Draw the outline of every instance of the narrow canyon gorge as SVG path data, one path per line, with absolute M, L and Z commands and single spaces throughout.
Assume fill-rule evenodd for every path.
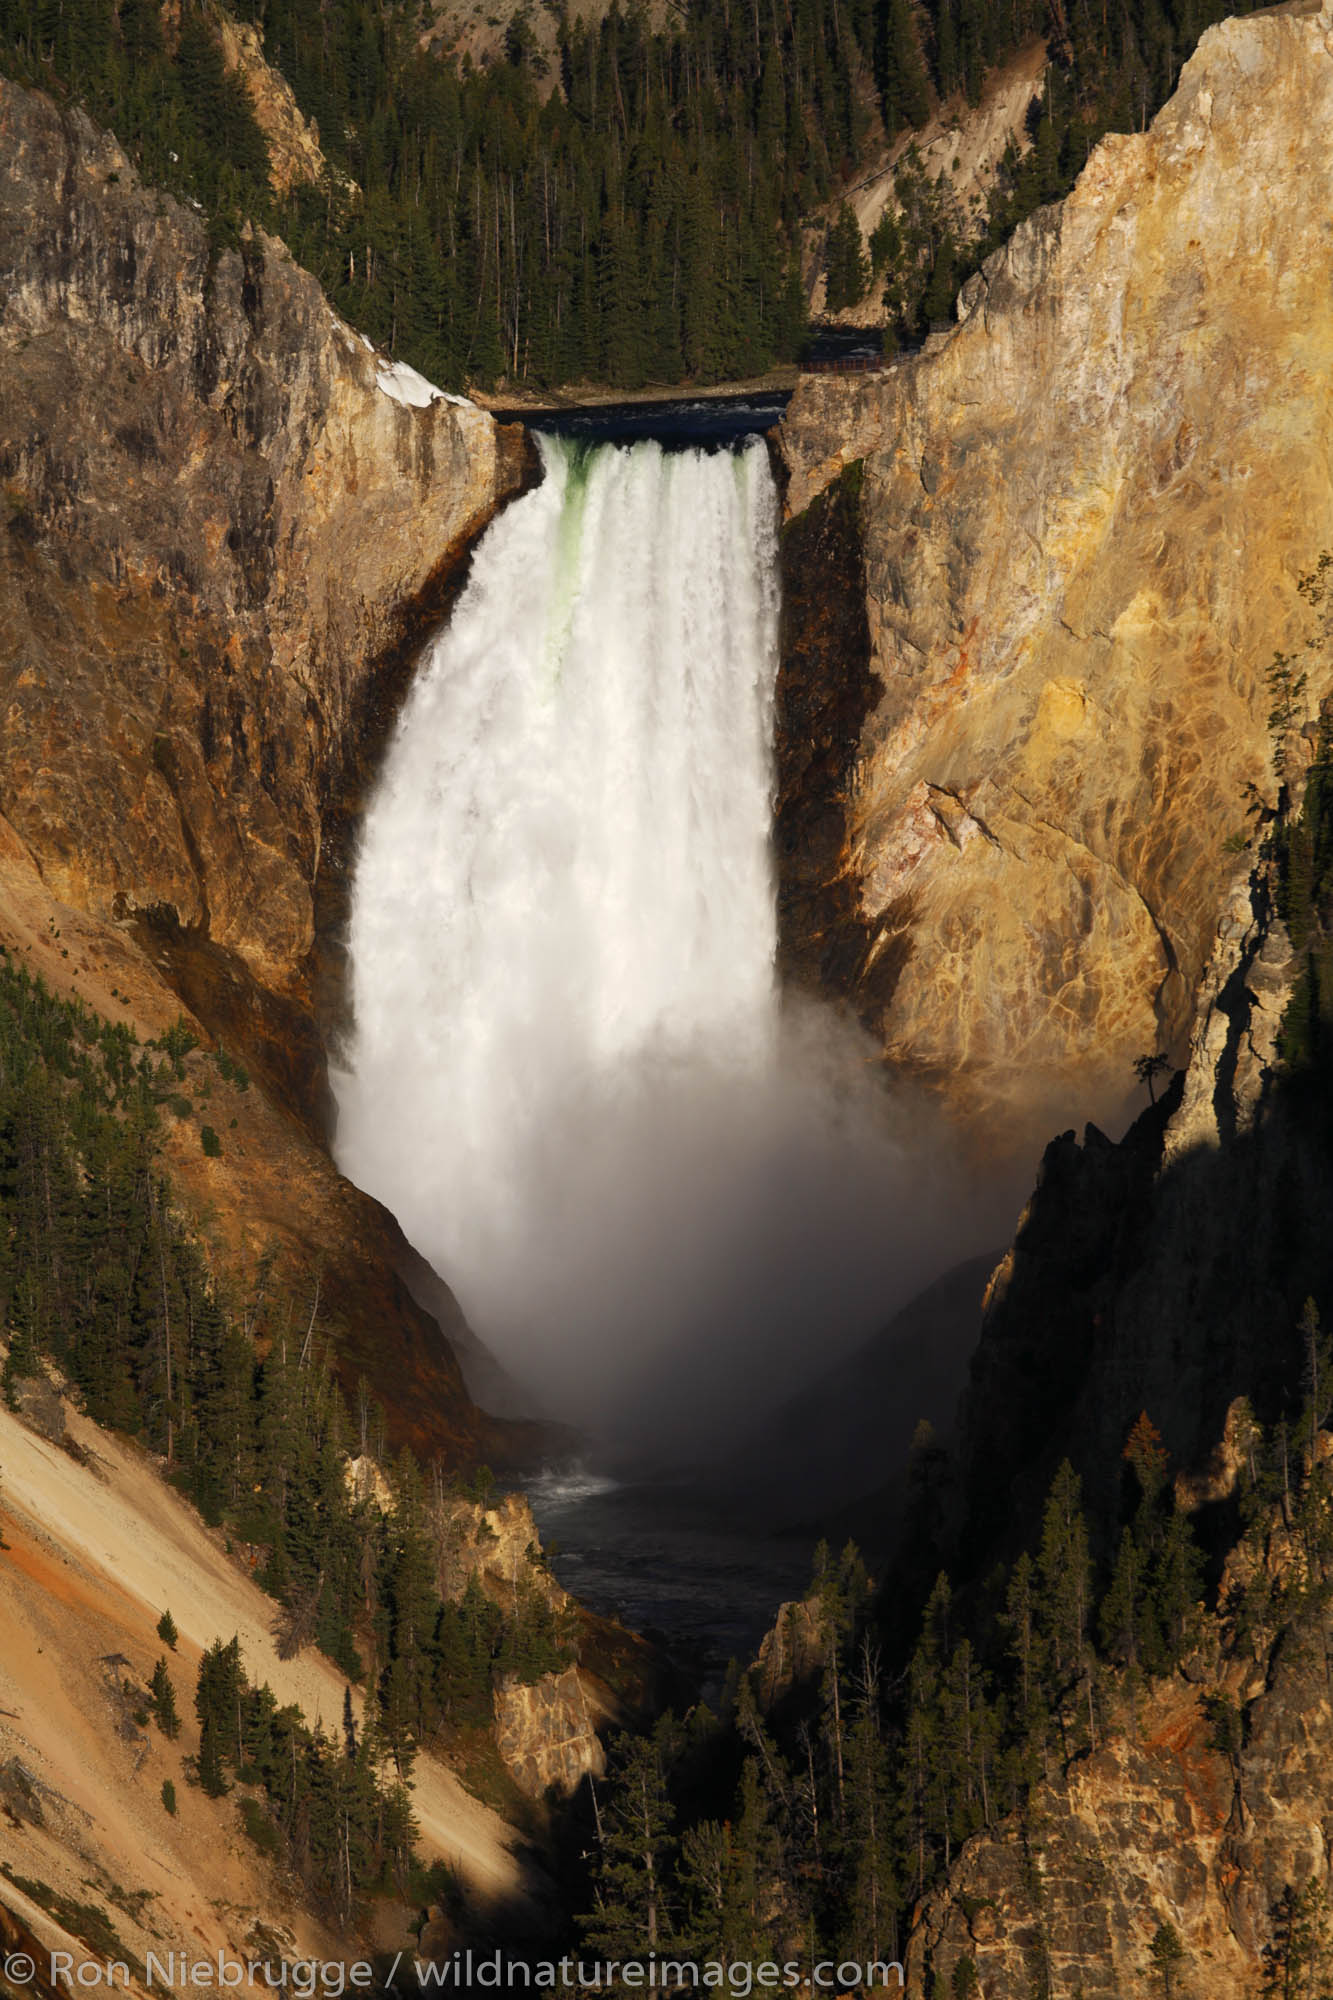
M 1328 1877 L 1333 1794 L 1325 1609 L 1296 1636 L 1272 1608 L 1296 1578 L 1323 1577 L 1323 1543 L 1286 1488 L 1241 1517 L 1252 1412 L 1282 1430 L 1321 1351 L 1299 1316 L 1333 1286 L 1323 1102 L 1281 1085 L 1298 995 L 1320 1022 L 1316 932 L 1273 856 L 1320 798 L 1333 673 L 1317 564 L 1333 543 L 1332 12 L 1302 1 L 1207 29 L 1153 122 L 1095 144 L 1071 194 L 1027 219 L 963 287 L 954 323 L 871 372 L 802 372 L 774 429 L 716 457 L 558 443 L 421 382 L 342 322 L 281 242 L 255 228 L 229 248 L 75 107 L 0 78 L 0 943 L 57 995 L 182 1049 L 162 1160 L 220 1281 L 246 1286 L 273 1255 L 308 1294 L 346 1395 L 384 1408 L 385 1444 L 460 1477 L 527 1474 L 574 1449 L 581 1418 L 634 1436 L 614 1398 L 637 1395 L 679 1458 L 709 1432 L 705 1406 L 775 1409 L 907 1307 L 897 1338 L 946 1356 L 933 1396 L 950 1456 L 891 1389 L 870 1471 L 815 1527 L 846 1535 L 879 1493 L 889 1589 L 915 1619 L 943 1569 L 969 1616 L 1028 1545 L 1064 1459 L 1106 1521 L 1123 1511 L 1132 1427 L 1146 1413 L 1210 1603 L 1169 1676 L 1117 1680 L 1076 1751 L 1025 1773 L 1026 1805 L 993 1811 L 919 1888 L 897 1949 L 912 1995 L 1253 1994 L 1273 1965 L 1282 1896 Z M 611 1203 L 617 1155 L 588 1164 L 597 981 L 617 953 L 613 1053 L 637 1058 L 667 1013 L 764 1051 L 810 1017 L 842 1053 L 823 1108 L 898 1097 L 891 1173 L 877 1141 L 797 1169 L 763 1127 L 783 1227 L 836 1208 L 805 1320 L 740 1291 L 615 1389 L 589 1328 L 626 1322 L 648 1208 L 694 1237 L 735 1192 L 739 1112 L 710 1073 L 709 1160 L 673 1146 L 667 1095 L 643 1202 Z M 502 1684 L 494 1724 L 506 1772 L 528 1803 L 603 1777 L 613 1729 L 645 1720 L 675 1672 L 650 1645 L 587 1618 L 579 1663 Z M 475 1575 L 558 1624 L 582 1616 L 550 1576 L 524 1502 L 491 1508 L 483 1476 L 455 1594 Z M 547 1088 L 546 1159 L 508 1240 L 485 1196 Z M 584 1169 L 625 1269 L 589 1233 L 580 1253 L 606 1293 L 555 1283 Z M 485 1872 L 534 1906 L 557 1892 L 512 1865 L 496 1815 L 460 1806 Z M 566 712 L 524 678 L 562 604 L 571 630 L 603 578 L 597 613 L 554 664 Z M 469 959 L 454 949 L 494 872 L 491 830 L 509 833 L 504 907 L 485 906 Z M 598 863 L 565 903 L 560 794 Z M 689 678 L 690 649 L 760 663 L 721 693 Z M 910 1316 L 924 1286 L 1013 1237 L 956 1296 Z M 761 1759 L 798 1673 L 741 1725 Z M 663 1238 L 649 1272 L 657 1296 L 699 1275 Z M 674 758 L 658 793 L 623 798 L 639 754 Z M 492 1309 L 559 1353 L 480 1340 Z M 823 1675 L 828 1605 L 810 1597 L 807 1679 Z M 798 1482 L 777 1428 L 755 1448 L 774 1484 Z M 377 1013 L 374 977 L 389 962 L 414 1015 Z M 749 1315 L 771 1336 L 728 1371 L 726 1341 Z M 468 1049 L 491 1037 L 491 1091 L 469 1099 Z M 15 1419 L 0 1478 L 37 1478 Z M 658 631 L 663 648 L 660 700 L 634 707 Z M 3 1941 L 37 1935 L 0 1880 Z M 908 1673 L 892 1604 L 877 1629 Z M 127 1519 L 131 1474 L 118 1456 L 109 1476 Z M 697 891 L 725 853 L 725 896 Z

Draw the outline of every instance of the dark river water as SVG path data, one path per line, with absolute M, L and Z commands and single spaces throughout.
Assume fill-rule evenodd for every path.
M 521 422 L 534 429 L 597 443 L 629 443 L 649 438 L 669 448 L 724 447 L 750 435 L 770 429 L 780 423 L 791 395 L 787 390 L 764 395 L 645 401 L 544 410 L 524 409 L 493 411 L 499 422 Z
M 541 1472 L 524 1483 L 543 1543 L 558 1545 L 550 1566 L 565 1587 L 590 1608 L 639 1630 L 662 1634 L 673 1650 L 701 1669 L 706 1685 L 714 1684 L 730 1659 L 749 1660 L 783 1601 L 802 1595 L 810 1580 L 813 1541 L 805 1537 L 768 1537 L 732 1523 L 720 1498 L 685 1482 L 623 1483 L 595 1471 L 571 1468 Z

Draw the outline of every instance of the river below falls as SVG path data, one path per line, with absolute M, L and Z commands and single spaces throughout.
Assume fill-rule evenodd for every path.
M 771 1537 L 729 1524 L 716 1495 L 689 1483 L 620 1481 L 593 1470 L 546 1469 L 523 1482 L 544 1546 L 556 1545 L 551 1567 L 561 1584 L 589 1609 L 665 1640 L 672 1653 L 702 1678 L 705 1695 L 716 1690 L 729 1660 L 749 1661 L 783 1602 L 803 1595 L 810 1579 L 814 1539 L 799 1535 Z

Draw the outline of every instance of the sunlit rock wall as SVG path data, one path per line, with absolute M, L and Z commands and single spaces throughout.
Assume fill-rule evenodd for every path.
M 1208 32 L 1149 132 L 1105 139 L 1064 204 L 1037 214 L 965 289 L 960 326 L 878 376 L 802 378 L 781 431 L 792 517 L 860 460 L 858 533 L 876 698 L 831 790 L 840 821 L 825 879 L 826 984 L 851 996 L 893 1057 L 943 1085 L 966 1118 L 1044 1131 L 1054 1111 L 1112 1115 L 1132 1084 L 1132 1058 L 1158 1045 L 1182 1048 L 1233 861 L 1223 843 L 1246 824 L 1247 787 L 1273 792 L 1264 670 L 1306 628 L 1294 583 L 1333 539 L 1330 160 L 1333 156 L 1333 15 L 1306 7 L 1226 22 Z M 862 669 L 833 646 L 825 666 L 830 681 Z

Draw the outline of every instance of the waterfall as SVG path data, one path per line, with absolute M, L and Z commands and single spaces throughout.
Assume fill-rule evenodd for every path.
M 339 1165 L 394 1210 L 407 1233 L 453 1286 L 478 1333 L 554 1413 L 623 1429 L 675 1423 L 698 1437 L 734 1397 L 771 1394 L 822 1345 L 883 1318 L 886 1283 L 913 1254 L 894 1238 L 903 1154 L 864 1087 L 862 1052 L 831 1070 L 822 1029 L 818 1062 L 778 1012 L 770 832 L 772 715 L 777 643 L 776 498 L 763 442 L 713 453 L 542 440 L 545 478 L 487 531 L 452 619 L 425 657 L 392 741 L 357 859 L 349 933 L 354 1032 L 336 1083 Z

